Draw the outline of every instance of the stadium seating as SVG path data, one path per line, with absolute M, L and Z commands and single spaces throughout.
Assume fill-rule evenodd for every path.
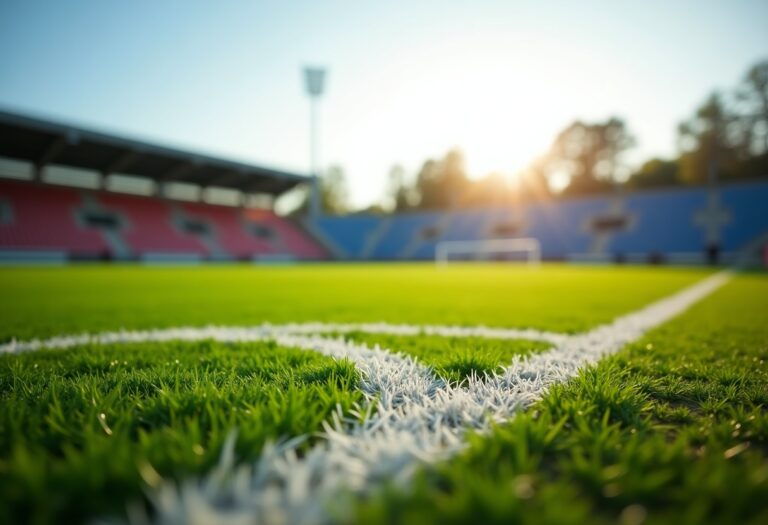
M 127 245 L 136 253 L 168 253 L 205 254 L 205 247 L 195 236 L 177 231 L 173 226 L 171 210 L 167 203 L 160 200 L 128 195 L 102 193 L 98 197 L 98 201 L 102 206 L 119 214 L 126 219 L 126 224 L 121 233 Z
M 636 224 L 627 231 L 618 233 L 609 245 L 613 251 L 622 253 L 645 252 L 665 253 L 702 251 L 705 246 L 705 237 L 701 228 L 696 223 L 696 214 L 707 206 L 707 191 L 698 189 L 676 189 L 664 191 L 656 191 L 627 197 L 625 211 L 636 218 Z M 729 236 L 724 236 L 726 242 Z M 737 248 L 730 243 L 732 248 Z
M 185 203 L 156 198 L 0 179 L 0 253 L 53 251 L 80 258 L 147 258 L 161 255 L 167 258 L 266 259 L 326 259 L 327 255 L 324 249 L 308 235 L 285 219 L 268 210 L 255 210 L 199 203 Z
M 326 251 L 314 240 L 292 223 L 281 218 L 275 214 L 270 212 L 264 212 L 259 215 L 258 219 L 275 232 L 277 241 L 284 248 L 284 252 L 293 254 L 297 257 L 303 259 L 322 259 L 326 258 Z M 253 213 L 249 213 L 250 217 L 253 218 Z
M 671 260 L 681 255 L 689 255 L 687 261 L 702 257 L 707 245 L 706 210 L 711 206 L 709 190 L 705 187 L 645 191 L 616 195 L 576 198 L 529 205 L 521 209 L 491 209 L 447 213 L 425 212 L 404 213 L 386 218 L 375 215 L 359 215 L 318 219 L 313 226 L 344 249 L 350 257 L 360 257 L 378 260 L 426 260 L 434 258 L 436 243 L 448 240 L 475 240 L 512 237 L 534 237 L 541 243 L 543 257 L 550 259 L 571 259 L 602 260 L 625 259 L 637 261 Z M 717 213 L 726 215 L 719 227 L 721 250 L 734 255 L 757 239 L 768 234 L 768 182 L 750 182 L 723 186 L 718 193 Z
M 754 182 L 723 186 L 714 199 L 705 187 L 669 189 L 536 203 L 519 209 L 501 208 L 450 213 L 424 212 L 383 216 L 370 214 L 319 218 L 310 225 L 320 239 L 329 239 L 343 259 L 400 260 L 431 260 L 440 241 L 525 237 L 534 237 L 540 241 L 546 259 L 601 260 L 625 259 L 636 261 L 671 260 L 685 255 L 690 262 L 702 257 L 713 227 L 719 234 L 721 251 L 734 255 L 768 234 L 768 182 Z M 179 201 L 0 179 L 0 252 L 60 252 L 77 258 L 145 258 L 158 255 L 204 259 L 327 259 L 326 249 L 299 226 L 269 211 Z
M 199 203 L 186 203 L 181 207 L 188 218 L 197 219 L 209 225 L 222 250 L 238 258 L 246 258 L 254 254 L 273 254 L 276 250 L 266 229 L 261 236 L 257 236 L 255 230 L 248 231 L 246 222 L 242 220 L 239 210 L 220 206 L 215 206 Z
M 315 222 L 320 229 L 325 232 L 332 232 L 332 238 L 338 247 L 343 251 L 342 255 L 347 258 L 355 259 L 364 257 L 365 240 L 379 227 L 382 222 L 380 216 L 366 215 L 351 215 L 343 217 L 327 216 L 318 218 Z
M 1 181 L 0 186 L 0 206 L 5 210 L 0 216 L 0 247 L 6 250 L 43 250 L 69 252 L 78 255 L 87 255 L 98 256 L 107 252 L 108 246 L 99 231 L 87 228 L 78 221 L 78 212 L 83 209 L 84 202 L 78 191 L 69 188 L 57 187 L 40 187 L 13 181 Z
M 437 238 L 441 237 L 440 226 L 441 213 L 419 213 L 417 214 L 406 214 L 394 217 L 389 226 L 371 253 L 372 259 L 408 259 L 415 258 L 408 253 L 410 247 L 424 241 L 429 242 L 429 238 Z M 428 235 L 432 232 L 436 232 L 436 235 Z
M 759 236 L 766 234 L 768 218 L 768 184 L 760 185 L 741 185 L 725 188 L 721 195 L 724 207 L 730 211 L 731 216 L 729 221 L 724 228 L 724 250 L 736 250 L 749 243 Z

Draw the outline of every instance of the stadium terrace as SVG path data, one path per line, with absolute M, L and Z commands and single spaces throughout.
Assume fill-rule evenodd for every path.
M 307 177 L 186 152 L 5 112 L 0 114 L 0 156 L 6 158 L 0 186 L 0 259 L 5 261 L 126 260 L 165 261 L 238 260 L 304 260 L 405 261 L 434 260 L 441 242 L 474 241 L 477 249 L 460 254 L 458 258 L 515 259 L 528 254 L 486 248 L 503 238 L 533 238 L 544 260 L 568 261 L 699 264 L 709 262 L 760 264 L 768 221 L 768 182 L 731 183 L 719 186 L 631 192 L 527 204 L 518 207 L 447 212 L 413 212 L 390 216 L 359 214 L 344 216 L 314 216 L 293 220 L 276 215 L 270 208 L 249 206 L 254 196 L 268 203 L 285 191 L 312 181 Z M 194 201 L 167 198 L 172 184 L 191 186 Z M 108 190 L 112 178 L 129 177 L 128 192 L 143 187 L 145 195 Z M 224 191 L 230 205 L 206 203 L 199 196 Z M 71 187 L 86 182 L 91 188 Z

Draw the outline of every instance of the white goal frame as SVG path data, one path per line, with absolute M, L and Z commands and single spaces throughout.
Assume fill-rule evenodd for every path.
M 437 243 L 435 251 L 435 261 L 438 266 L 448 265 L 450 254 L 486 254 L 508 252 L 512 253 L 523 252 L 527 253 L 527 261 L 529 265 L 538 265 L 541 261 L 541 247 L 539 241 L 534 238 L 510 238 L 506 239 L 471 240 L 467 241 L 442 241 Z

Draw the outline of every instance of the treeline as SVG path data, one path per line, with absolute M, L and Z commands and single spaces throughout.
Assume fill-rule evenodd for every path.
M 757 64 L 750 69 L 736 88 L 727 93 L 715 92 L 697 109 L 693 116 L 678 126 L 678 145 L 679 155 L 675 160 L 650 159 L 627 181 L 633 187 L 648 187 L 687 184 L 699 184 L 708 181 L 710 177 L 716 174 L 719 180 L 726 181 L 768 177 L 768 59 Z
M 560 196 L 596 194 L 613 191 L 620 187 L 645 188 L 703 184 L 715 176 L 722 182 L 768 177 L 768 59 L 753 66 L 735 88 L 726 93 L 715 92 L 706 99 L 691 117 L 678 125 L 678 157 L 673 159 L 652 158 L 633 171 L 626 163 L 625 154 L 637 143 L 627 125 L 621 118 L 613 117 L 603 122 L 573 122 L 557 135 L 550 148 L 514 177 L 509 178 L 497 172 L 478 179 L 469 179 L 462 151 L 450 150 L 443 158 L 426 160 L 415 177 L 408 177 L 402 166 L 395 166 L 390 170 L 388 190 L 383 203 L 367 211 L 394 212 L 431 209 L 454 209 L 501 206 L 521 201 L 540 201 Z M 335 166 L 324 177 L 322 190 L 326 213 L 348 212 L 343 172 Z

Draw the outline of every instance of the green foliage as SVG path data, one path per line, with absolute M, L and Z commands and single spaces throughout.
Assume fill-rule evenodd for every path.
M 453 461 L 423 469 L 409 491 L 391 486 L 361 505 L 353 520 L 368 523 L 671 523 L 765 523 L 768 519 L 768 389 L 768 281 L 758 276 L 742 277 L 679 318 L 648 334 L 644 339 L 564 385 L 556 386 L 534 409 L 495 429 L 489 436 L 473 436 L 467 451 Z
M 679 161 L 675 160 L 671 161 L 662 159 L 654 158 L 644 163 L 638 171 L 634 173 L 627 183 L 629 187 L 638 188 L 663 187 L 674 186 L 680 184 L 680 170 Z
M 457 207 L 460 199 L 470 185 L 467 175 L 463 153 L 456 148 L 447 153 L 441 161 L 427 160 L 423 165 L 416 179 L 416 192 L 419 198 L 417 206 L 421 209 L 449 209 Z
M 499 172 L 493 172 L 477 178 L 470 178 L 466 170 L 463 153 L 457 149 L 452 149 L 440 160 L 429 159 L 425 161 L 412 182 L 406 180 L 406 173 L 400 165 L 393 166 L 390 172 L 386 201 L 390 204 L 386 208 L 393 212 L 420 210 L 475 209 L 489 207 L 516 206 L 521 201 L 545 201 L 552 197 L 543 167 L 535 162 L 527 169 L 516 174 L 514 180 Z
M 387 196 L 391 203 L 387 207 L 389 211 L 396 212 L 403 212 L 408 210 L 415 206 L 418 202 L 419 196 L 416 189 L 407 182 L 405 169 L 400 165 L 394 165 L 390 170 L 389 175 Z
M 321 174 L 319 181 L 320 185 L 320 205 L 323 213 L 333 215 L 343 214 L 349 211 L 349 199 L 348 190 L 345 173 L 342 167 L 337 165 L 332 165 L 325 172 Z M 289 215 L 300 216 L 309 213 L 312 187 L 309 185 L 297 187 L 295 197 L 299 200 L 291 211 Z
M 87 346 L 65 351 L 41 351 L 29 354 L 0 356 L 0 500 L 0 517 L 11 523 L 74 523 L 106 513 L 121 512 L 128 500 L 140 498 L 144 483 L 153 484 L 161 476 L 179 479 L 209 470 L 218 460 L 224 440 L 233 429 L 237 429 L 237 457 L 241 460 L 256 460 L 266 441 L 314 433 L 337 407 L 346 412 L 363 399 L 356 387 L 358 376 L 353 364 L 305 351 L 281 348 L 272 343 L 233 344 L 168 342 L 109 346 Z
M 546 164 L 547 171 L 550 175 L 567 174 L 569 182 L 563 193 L 570 194 L 588 194 L 608 191 L 626 175 L 626 169 L 622 159 L 623 153 L 634 145 L 635 141 L 622 120 L 612 116 L 606 122 L 590 123 L 576 121 L 560 132 L 549 151 Z
M 716 165 L 721 180 L 738 180 L 767 177 L 768 171 L 768 60 L 762 60 L 752 66 L 736 89 L 726 95 L 714 92 L 697 108 L 692 116 L 678 126 L 680 153 L 674 160 L 650 159 L 632 174 L 623 162 L 623 153 L 636 144 L 622 118 L 612 117 L 603 122 L 574 121 L 558 134 L 549 150 L 516 175 L 518 182 L 510 185 L 503 175 L 496 173 L 477 174 L 484 178 L 468 177 L 463 154 L 459 149 L 450 150 L 441 160 L 427 159 L 417 173 L 413 184 L 405 183 L 405 171 L 399 165 L 392 168 L 386 199 L 392 204 L 384 208 L 392 213 L 416 209 L 445 209 L 477 208 L 516 205 L 520 202 L 535 202 L 552 198 L 552 188 L 566 195 L 582 195 L 614 192 L 615 183 L 625 181 L 632 188 L 668 187 L 684 184 L 702 184 L 708 181 L 711 165 Z M 568 180 L 564 188 L 558 187 L 561 179 Z
M 764 60 L 750 68 L 739 86 L 731 92 L 725 94 L 714 92 L 696 109 L 694 114 L 679 126 L 681 153 L 678 163 L 680 167 L 679 174 L 680 181 L 687 183 L 701 183 L 708 182 L 711 170 L 716 170 L 719 180 L 734 180 L 761 177 L 765 177 L 768 172 L 768 61 Z
M 330 214 L 340 214 L 349 211 L 349 199 L 346 178 L 343 170 L 340 166 L 334 165 L 329 168 L 323 175 L 321 181 L 321 202 L 324 212 Z

